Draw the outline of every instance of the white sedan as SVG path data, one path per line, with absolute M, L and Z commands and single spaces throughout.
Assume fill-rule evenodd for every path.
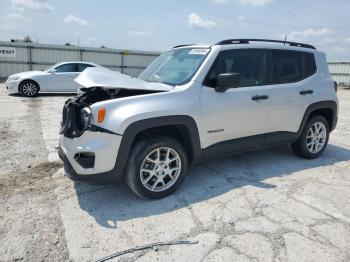
M 43 92 L 76 93 L 78 88 L 78 84 L 73 81 L 82 71 L 89 67 L 102 67 L 96 64 L 88 62 L 64 62 L 56 64 L 44 71 L 31 71 L 14 74 L 9 76 L 5 84 L 7 89 L 9 93 L 20 93 L 26 96 L 31 97 L 36 96 L 39 92 Z

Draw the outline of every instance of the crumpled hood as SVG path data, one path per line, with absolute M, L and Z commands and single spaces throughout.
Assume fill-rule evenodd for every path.
M 166 84 L 151 82 L 147 82 L 140 79 L 134 78 L 124 74 L 104 68 L 95 68 L 91 67 L 84 70 L 75 80 L 78 84 L 86 88 L 99 87 L 115 89 L 115 88 L 130 89 L 141 90 L 164 91 L 170 91 L 174 87 Z

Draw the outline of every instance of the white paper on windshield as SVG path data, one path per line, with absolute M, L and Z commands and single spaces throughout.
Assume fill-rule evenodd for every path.
M 211 49 L 199 48 L 197 49 L 191 49 L 189 52 L 189 54 L 198 55 L 206 55 L 210 50 Z

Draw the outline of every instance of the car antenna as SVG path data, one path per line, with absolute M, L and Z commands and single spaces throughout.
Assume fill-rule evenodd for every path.
M 286 33 L 284 41 L 284 45 L 286 45 L 287 37 L 288 35 Z

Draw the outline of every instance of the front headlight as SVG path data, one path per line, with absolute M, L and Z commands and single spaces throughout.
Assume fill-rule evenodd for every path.
M 9 75 L 8 80 L 17 80 L 21 77 L 20 76 L 12 75 L 14 76 L 10 76 Z
M 82 125 L 82 130 L 84 130 L 89 126 L 91 119 L 91 114 L 92 116 L 91 109 L 88 107 L 86 107 L 82 109 L 80 113 L 80 117 Z

